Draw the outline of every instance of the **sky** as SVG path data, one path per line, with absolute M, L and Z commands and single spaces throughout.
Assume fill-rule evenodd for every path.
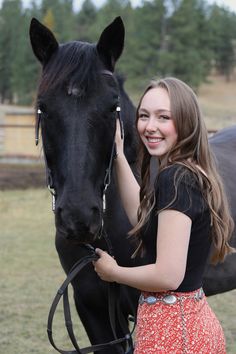
M 216 2 L 217 4 L 222 5 L 229 8 L 232 11 L 236 12 L 236 0 L 206 0 L 210 3 Z M 81 5 L 82 4 L 84 0 L 74 0 L 74 8 L 76 11 L 80 9 Z M 98 7 L 104 3 L 106 1 L 104 0 L 93 0 L 93 1 Z M 131 2 L 134 7 L 140 4 L 141 2 L 141 0 L 131 0 Z M 26 8 L 30 3 L 31 0 L 22 0 Z M 2 2 L 2 1 L 3 0 L 0 0 L 0 6 Z M 41 0 L 37 0 L 39 1 Z

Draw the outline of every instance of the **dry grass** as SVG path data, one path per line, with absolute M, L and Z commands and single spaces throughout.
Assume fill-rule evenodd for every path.
M 198 94 L 199 100 L 205 119 L 208 130 L 214 129 L 218 130 L 219 129 L 236 124 L 236 99 L 235 95 L 236 91 L 236 78 L 233 76 L 232 81 L 228 82 L 225 81 L 225 78 L 217 76 L 213 76 L 209 78 L 208 83 L 202 85 L 199 90 Z

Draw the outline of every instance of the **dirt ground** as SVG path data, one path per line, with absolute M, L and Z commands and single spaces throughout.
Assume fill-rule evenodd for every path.
M 19 164 L 8 164 L 0 163 L 0 190 L 15 189 L 39 188 L 45 187 L 46 180 L 45 175 L 44 166 L 40 165 L 23 164 L 17 165 Z

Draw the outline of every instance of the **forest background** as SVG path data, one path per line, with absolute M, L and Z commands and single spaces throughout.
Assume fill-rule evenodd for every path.
M 34 0 L 25 8 L 21 0 L 3 0 L 0 11 L 0 103 L 27 105 L 33 105 L 40 70 L 40 66 L 35 59 L 30 46 L 28 31 L 31 18 L 35 17 L 52 30 L 59 42 L 75 40 L 81 40 L 89 42 L 96 42 L 101 32 L 116 16 L 120 15 L 125 23 L 126 37 L 124 52 L 117 66 L 118 71 L 126 77 L 126 88 L 130 91 L 140 91 L 152 77 L 172 75 L 184 80 L 197 90 L 209 77 L 213 71 L 224 76 L 227 81 L 231 80 L 236 63 L 236 14 L 225 7 L 214 4 L 210 4 L 204 0 L 164 0 L 142 1 L 140 6 L 133 8 L 129 0 L 108 0 L 98 9 L 91 0 L 85 0 L 80 10 L 74 11 L 73 0 L 43 0 L 39 2 Z

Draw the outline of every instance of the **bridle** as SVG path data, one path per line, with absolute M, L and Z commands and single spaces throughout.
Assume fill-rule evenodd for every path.
M 106 343 L 94 345 L 81 349 L 78 344 L 74 334 L 71 316 L 68 294 L 68 286 L 83 268 L 88 264 L 95 261 L 99 258 L 95 252 L 94 247 L 89 244 L 84 244 L 80 246 L 85 248 L 91 253 L 76 262 L 68 274 L 66 279 L 59 289 L 53 301 L 49 312 L 47 330 L 49 340 L 51 344 L 56 350 L 62 354 L 84 354 L 106 349 L 114 345 L 125 343 L 126 347 L 125 354 L 133 354 L 133 347 L 132 334 L 135 327 L 135 320 L 130 317 L 134 324 L 132 331 L 128 329 L 127 321 L 123 315 L 117 295 L 119 291 L 119 284 L 115 283 L 108 283 L 108 303 L 110 323 L 114 339 L 114 340 Z M 65 323 L 67 331 L 75 350 L 67 351 L 59 349 L 54 342 L 52 329 L 53 319 L 57 306 L 62 296 L 63 296 L 63 303 Z M 111 181 L 113 162 L 117 154 L 116 150 L 115 133 L 111 150 L 108 166 L 105 173 L 103 193 L 102 194 L 102 214 L 101 225 L 98 236 L 98 239 L 103 238 L 106 242 L 109 254 L 114 256 L 111 242 L 104 229 L 104 218 L 107 210 L 106 199 L 106 194 Z M 44 150 L 44 155 L 46 171 L 47 186 L 52 196 L 52 209 L 55 213 L 56 199 L 56 190 L 53 183 L 52 174 L 47 162 L 45 151 Z M 37 113 L 35 131 L 35 142 L 38 146 L 40 124 L 42 117 L 42 113 L 39 107 Z M 116 108 L 116 117 L 120 122 L 121 139 L 124 139 L 124 133 L 123 122 L 121 116 L 121 108 L 119 102 Z M 118 317 L 118 321 L 122 330 L 125 334 L 123 338 L 118 338 L 116 331 L 116 316 Z M 101 74 L 114 77 L 113 72 L 106 70 L 102 70 Z
M 115 135 L 114 137 L 111 152 L 109 160 L 108 167 L 106 170 L 104 181 L 104 186 L 102 198 L 103 204 L 103 212 L 107 211 L 106 210 L 106 192 L 111 182 L 111 178 L 113 161 L 117 155 L 116 150 Z M 46 168 L 46 173 L 47 187 L 50 192 L 52 196 L 52 211 L 55 212 L 56 200 L 56 190 L 54 185 L 51 171 L 48 165 L 45 150 L 44 152 L 44 156 Z M 37 111 L 35 130 L 35 143 L 38 147 L 39 139 L 39 135 L 40 125 L 42 118 L 42 111 L 38 106 Z M 124 130 L 123 121 L 121 117 L 120 97 L 118 97 L 118 103 L 116 109 L 117 119 L 119 120 L 120 126 L 121 135 L 121 139 L 124 139 Z M 110 76 L 114 77 L 113 73 L 108 70 L 101 70 L 101 74 Z

